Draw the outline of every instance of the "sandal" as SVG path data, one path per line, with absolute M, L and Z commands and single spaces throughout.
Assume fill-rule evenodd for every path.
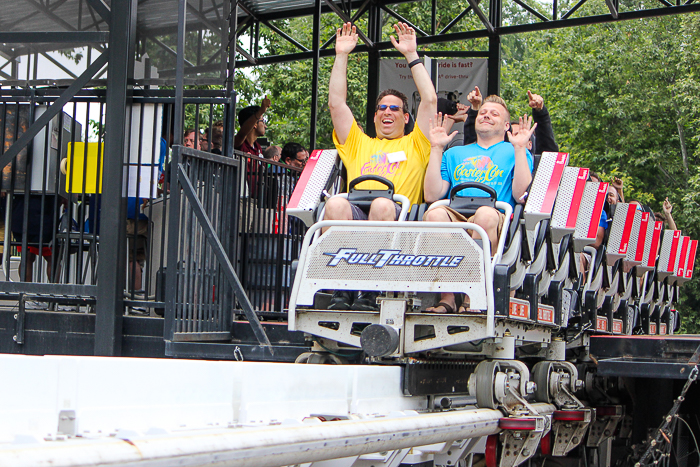
M 449 304 L 441 301 L 431 308 L 436 309 L 434 308 L 443 307 L 445 310 L 445 312 L 435 311 L 428 311 L 426 310 L 427 313 L 444 314 L 454 314 L 455 312 L 453 307 Z
M 463 297 L 462 303 L 459 308 L 457 312 L 459 314 L 480 314 L 482 310 L 478 310 L 469 308 L 470 302 L 469 297 L 465 294 Z

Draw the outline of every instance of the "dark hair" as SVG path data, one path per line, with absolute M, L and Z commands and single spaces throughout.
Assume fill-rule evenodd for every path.
M 296 160 L 296 154 L 305 150 L 305 149 L 301 144 L 294 142 L 289 142 L 284 145 L 281 152 L 281 159 L 284 163 L 288 159 Z
M 394 89 L 388 89 L 381 92 L 378 96 L 376 102 L 378 106 L 382 99 L 388 95 L 391 95 L 397 97 L 402 100 L 403 112 L 408 114 L 408 103 L 406 95 Z
M 257 111 L 262 107 L 256 105 L 252 105 L 244 108 L 239 111 L 238 116 L 238 121 L 241 126 L 250 118 L 256 115 Z
M 183 134 L 183 138 L 190 134 L 191 133 L 195 132 L 195 129 L 193 128 L 186 128 Z

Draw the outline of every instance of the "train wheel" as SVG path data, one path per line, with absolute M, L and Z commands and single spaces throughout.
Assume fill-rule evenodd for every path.
M 550 394 L 549 385 L 552 368 L 551 362 L 542 361 L 534 365 L 532 373 L 532 380 L 536 383 L 537 387 L 535 393 L 535 401 L 546 403 L 550 403 L 552 399 Z
M 476 397 L 478 407 L 483 408 L 497 409 L 499 405 L 499 401 L 495 398 L 495 384 L 496 376 L 500 369 L 499 362 L 495 361 L 483 361 L 477 366 L 476 370 L 472 376 L 475 380 Z

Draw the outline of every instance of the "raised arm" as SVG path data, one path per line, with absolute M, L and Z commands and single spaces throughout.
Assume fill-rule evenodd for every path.
M 464 136 L 464 145 L 467 145 L 476 142 L 477 138 L 475 128 L 475 120 L 482 102 L 482 96 L 477 85 L 475 89 L 468 94 L 467 99 L 470 103 L 471 107 L 467 112 L 467 116 L 464 124 L 464 128 L 463 132 Z
M 447 134 L 448 128 L 452 126 L 452 121 L 447 118 L 443 119 L 441 114 L 437 114 L 434 119 L 429 119 L 430 130 L 428 136 L 431 143 L 431 150 L 430 157 L 424 181 L 424 195 L 426 203 L 431 203 L 443 198 L 450 187 L 450 183 L 442 179 L 441 172 L 443 149 L 453 138 L 457 134 L 457 130 L 451 134 Z
M 339 143 L 344 144 L 349 134 L 352 124 L 354 118 L 351 111 L 346 102 L 347 94 L 347 71 L 348 57 L 350 53 L 356 46 L 358 39 L 355 26 L 350 23 L 345 23 L 342 27 L 337 29 L 335 47 L 336 55 L 329 82 L 329 91 L 328 104 L 335 132 Z
M 271 102 L 267 95 L 262 101 L 260 107 L 257 112 L 242 123 L 240 128 L 234 137 L 234 148 L 240 147 L 255 127 L 266 111 L 271 106 Z
M 535 133 L 536 150 L 538 154 L 545 152 L 558 152 L 559 148 L 554 135 L 550 116 L 548 111 L 544 104 L 543 99 L 540 95 L 534 94 L 527 90 L 529 105 L 533 110 L 533 119 L 537 124 L 537 129 Z
M 531 127 L 532 122 L 531 118 L 526 115 L 519 119 L 519 131 L 515 134 L 508 130 L 509 140 L 514 147 L 515 155 L 515 162 L 512 186 L 512 194 L 517 203 L 524 204 L 525 202 L 524 195 L 532 180 L 532 176 L 527 158 L 527 144 L 532 134 L 537 127 L 537 123 Z
M 434 86 L 431 80 L 430 75 L 423 63 L 419 63 L 411 67 L 414 82 L 420 95 L 421 99 L 416 118 L 416 124 L 424 135 L 427 135 L 430 130 L 430 121 L 437 111 L 437 97 Z M 402 53 L 409 64 L 419 59 L 415 32 L 413 28 L 404 23 L 399 23 L 394 26 L 398 39 L 390 35 L 390 39 L 395 48 Z
M 663 211 L 666 217 L 666 219 L 668 223 L 669 229 L 674 230 L 678 230 L 675 222 L 673 218 L 671 213 L 672 211 L 672 204 L 669 202 L 668 197 L 664 200 L 663 205 Z

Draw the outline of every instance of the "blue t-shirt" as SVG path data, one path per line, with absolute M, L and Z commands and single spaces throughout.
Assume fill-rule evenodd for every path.
M 515 206 L 516 201 L 513 197 L 512 192 L 513 175 L 515 163 L 515 153 L 513 145 L 509 142 L 503 141 L 485 149 L 475 143 L 465 146 L 459 146 L 448 149 L 443 155 L 441 167 L 441 173 L 442 179 L 450 183 L 450 189 L 458 184 L 469 181 L 482 183 L 491 187 L 497 192 L 497 201 L 503 201 Z M 476 189 L 466 189 L 459 192 L 457 196 L 487 196 L 483 191 Z M 527 158 L 530 172 L 533 168 L 533 157 L 527 150 Z

